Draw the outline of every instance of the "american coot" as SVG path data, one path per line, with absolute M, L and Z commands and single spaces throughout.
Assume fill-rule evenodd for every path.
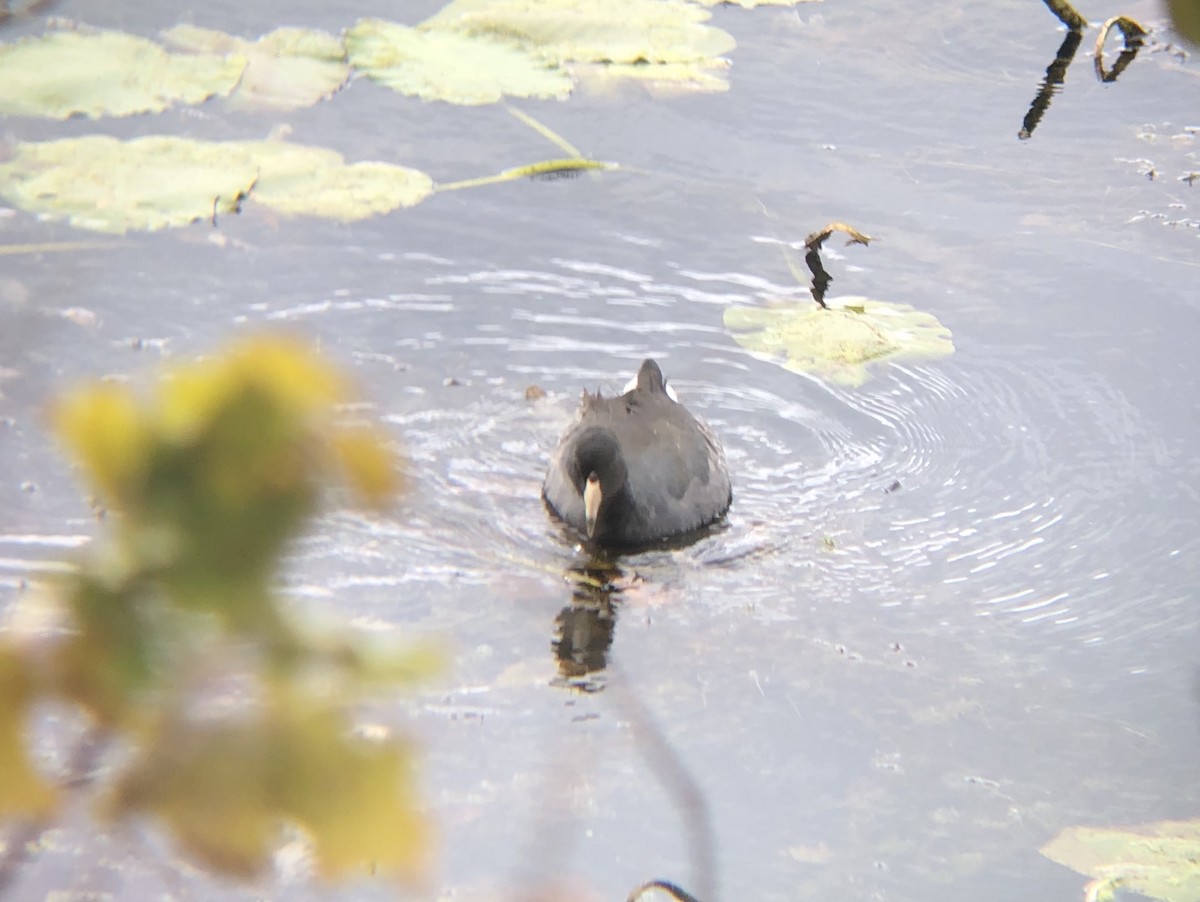
M 643 361 L 633 387 L 615 399 L 585 393 L 578 419 L 565 432 L 553 454 L 543 488 L 543 498 L 554 513 L 598 547 L 629 550 L 698 529 L 722 517 L 731 503 L 731 488 L 723 452 L 711 430 L 674 399 L 655 360 Z

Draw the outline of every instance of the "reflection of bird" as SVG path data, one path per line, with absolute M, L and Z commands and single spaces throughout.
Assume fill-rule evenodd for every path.
M 616 549 L 641 548 L 662 539 L 687 533 L 713 522 L 725 513 L 731 501 L 731 489 L 723 452 L 711 430 L 676 401 L 654 360 L 645 360 L 633 386 L 619 397 L 608 399 L 585 393 L 578 419 L 563 436 L 553 454 L 543 488 L 543 496 L 549 507 L 565 522 L 588 537 L 597 546 Z

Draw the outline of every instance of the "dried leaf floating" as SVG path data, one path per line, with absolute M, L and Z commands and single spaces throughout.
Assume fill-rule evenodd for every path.
M 1139 23 L 1125 16 L 1117 16 L 1107 20 L 1101 28 L 1097 37 L 1094 50 L 1094 65 L 1097 78 L 1103 82 L 1113 82 L 1133 60 L 1148 33 Z M 1104 63 L 1104 48 L 1109 34 L 1115 28 L 1121 32 L 1124 43 L 1124 48 L 1110 71 L 1106 69 Z
M 247 65 L 244 57 L 206 54 L 170 54 L 153 41 L 116 31 L 58 31 L 0 46 L 0 114 L 62 119 L 79 114 L 88 117 L 123 116 L 162 111 L 175 103 L 196 104 L 216 95 L 227 95 L 237 83 Z
M 838 221 L 827 224 L 824 228 L 809 235 L 805 240 L 805 246 L 811 250 L 819 250 L 823 244 L 835 231 L 847 234 L 850 238 L 847 244 L 860 244 L 864 246 L 869 245 L 871 238 L 853 227 L 843 222 Z
M 953 353 L 954 348 L 950 332 L 933 316 L 906 305 L 847 296 L 829 300 L 827 309 L 805 302 L 786 302 L 763 308 L 730 307 L 724 312 L 724 323 L 737 343 L 748 350 L 769 356 L 789 371 L 815 375 L 839 384 L 858 386 L 867 380 L 869 364 L 890 359 L 909 358 L 937 358 Z
M 1088 897 L 1096 899 L 1113 898 L 1112 893 L 1118 887 L 1165 902 L 1193 902 L 1200 897 L 1200 820 L 1159 822 L 1125 830 L 1077 827 L 1066 829 L 1039 850 L 1045 857 L 1095 879 L 1088 886 Z

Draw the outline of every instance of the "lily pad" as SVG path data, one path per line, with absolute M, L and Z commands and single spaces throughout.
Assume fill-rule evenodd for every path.
M 246 60 L 246 68 L 228 102 L 236 108 L 260 108 L 287 110 L 310 106 L 333 95 L 345 85 L 350 74 L 345 48 L 340 38 L 322 31 L 294 28 L 279 28 L 252 42 L 217 30 L 188 25 L 179 25 L 163 33 L 163 40 L 173 47 L 193 53 L 235 55 Z
M 724 312 L 724 323 L 737 343 L 748 350 L 779 359 L 784 368 L 795 372 L 813 374 L 841 384 L 857 386 L 866 381 L 869 364 L 896 358 L 935 358 L 952 354 L 954 349 L 950 332 L 933 316 L 906 305 L 849 296 L 827 300 L 828 309 L 823 309 L 810 301 L 781 303 L 766 307 L 730 307 Z
M 1089 886 L 1089 898 L 1112 898 L 1113 891 L 1119 887 L 1165 902 L 1192 902 L 1200 897 L 1200 820 L 1158 822 L 1127 830 L 1076 827 L 1066 829 L 1039 850 L 1048 858 L 1096 879 Z
M 11 160 L 0 166 L 0 196 L 19 208 L 54 219 L 66 220 L 76 227 L 102 232 L 123 233 L 130 229 L 154 230 L 188 223 L 235 210 L 241 198 L 251 190 L 259 170 L 249 155 L 219 145 L 166 136 L 149 136 L 126 142 L 103 135 L 38 143 L 19 143 Z
M 63 119 L 73 116 L 122 116 L 161 111 L 175 103 L 194 104 L 232 91 L 246 67 L 246 59 L 240 55 L 172 54 L 150 40 L 115 31 L 58 31 L 0 46 L 0 114 Z
M 283 213 L 322 216 L 349 221 L 417 203 L 433 192 L 432 180 L 423 172 L 389 164 L 367 163 L 348 165 L 336 151 L 282 142 L 205 142 L 167 136 L 149 136 L 125 142 L 102 135 L 48 142 L 17 144 L 12 160 L 0 166 L 0 196 L 21 209 L 96 231 L 117 233 L 179 226 L 234 211 L 247 195 Z
M 492 39 L 438 31 L 423 31 L 378 19 L 361 19 L 346 33 L 346 45 L 350 62 L 372 79 L 404 95 L 467 105 L 495 103 L 505 96 L 529 98 L 564 98 L 570 93 L 572 82 L 568 73 L 520 48 Z
M 433 192 L 433 182 L 429 176 L 417 170 L 380 162 L 365 162 L 349 164 L 335 151 L 282 142 L 263 141 L 241 143 L 259 165 L 261 173 L 251 196 L 253 200 L 286 215 L 309 215 L 345 221 L 353 221 L 417 204 Z
M 736 47 L 736 41 L 727 31 L 705 24 L 712 14 L 700 7 L 675 0 L 495 0 L 455 0 L 419 26 L 424 30 L 447 30 L 513 42 L 545 60 L 556 63 L 580 62 L 637 63 L 649 64 L 712 61 Z

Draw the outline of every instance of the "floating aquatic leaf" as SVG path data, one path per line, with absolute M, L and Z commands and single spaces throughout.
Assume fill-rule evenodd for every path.
M 566 97 L 571 91 L 571 78 L 565 71 L 514 46 L 491 39 L 438 31 L 424 31 L 377 19 L 361 19 L 346 34 L 346 44 L 350 62 L 372 79 L 402 94 L 466 105 L 495 103 L 505 96 L 548 99 Z
M 446 30 L 513 42 L 545 60 L 556 63 L 581 62 L 630 63 L 682 63 L 714 60 L 737 46 L 730 33 L 706 24 L 711 14 L 698 6 L 675 0 L 551 0 L 455 0 L 419 26 L 424 30 Z
M 1156 822 L 1128 830 L 1077 827 L 1066 829 L 1039 850 L 1047 858 L 1096 879 L 1089 886 L 1090 897 L 1100 899 L 1106 891 L 1111 899 L 1113 890 L 1118 887 L 1165 902 L 1193 902 L 1200 897 L 1200 820 Z
M 782 359 L 781 366 L 795 372 L 814 374 L 838 383 L 854 386 L 861 385 L 867 378 L 867 366 L 874 362 L 901 357 L 928 358 L 950 355 L 954 350 L 950 332 L 931 315 L 902 304 L 895 304 L 858 297 L 844 297 L 827 300 L 828 310 L 809 302 L 790 302 L 755 308 L 732 307 L 725 310 L 724 323 L 738 344 L 750 350 Z
M 154 230 L 188 223 L 234 211 L 259 174 L 256 164 L 247 154 L 222 145 L 165 136 L 149 136 L 124 142 L 104 135 L 46 142 L 17 144 L 12 160 L 0 166 L 0 196 L 21 209 L 55 219 L 65 219 L 74 226 L 100 232 L 123 233 L 130 229 Z
M 348 164 L 334 151 L 283 142 L 264 141 L 242 143 L 260 167 L 261 174 L 252 194 L 253 200 L 287 215 L 311 215 L 343 221 L 354 221 L 419 203 L 433 192 L 433 182 L 429 176 L 417 170 L 389 163 L 367 162 Z
M 256 41 L 250 41 L 216 30 L 189 25 L 179 25 L 163 33 L 163 39 L 171 46 L 195 53 L 235 55 L 246 60 L 246 69 L 228 102 L 236 108 L 294 109 L 309 106 L 329 97 L 344 86 L 350 74 L 342 39 L 321 31 L 293 28 L 278 28 Z
M 72 115 L 99 116 L 125 116 L 147 112 L 160 112 L 174 103 L 196 104 L 214 95 L 225 95 L 235 87 L 247 64 L 241 55 L 171 54 L 150 40 L 115 31 L 58 31 L 0 46 L 0 114 L 66 119 Z
M 122 233 L 131 229 L 152 230 L 181 225 L 237 210 L 240 201 L 252 191 L 256 201 L 286 214 L 314 215 L 349 221 L 418 203 L 432 192 L 432 180 L 423 172 L 381 162 L 347 165 L 338 152 L 283 142 L 206 142 L 166 136 L 149 136 L 125 142 L 103 135 L 49 142 L 18 144 L 13 159 L 0 166 L 0 195 L 22 209 L 96 231 Z

